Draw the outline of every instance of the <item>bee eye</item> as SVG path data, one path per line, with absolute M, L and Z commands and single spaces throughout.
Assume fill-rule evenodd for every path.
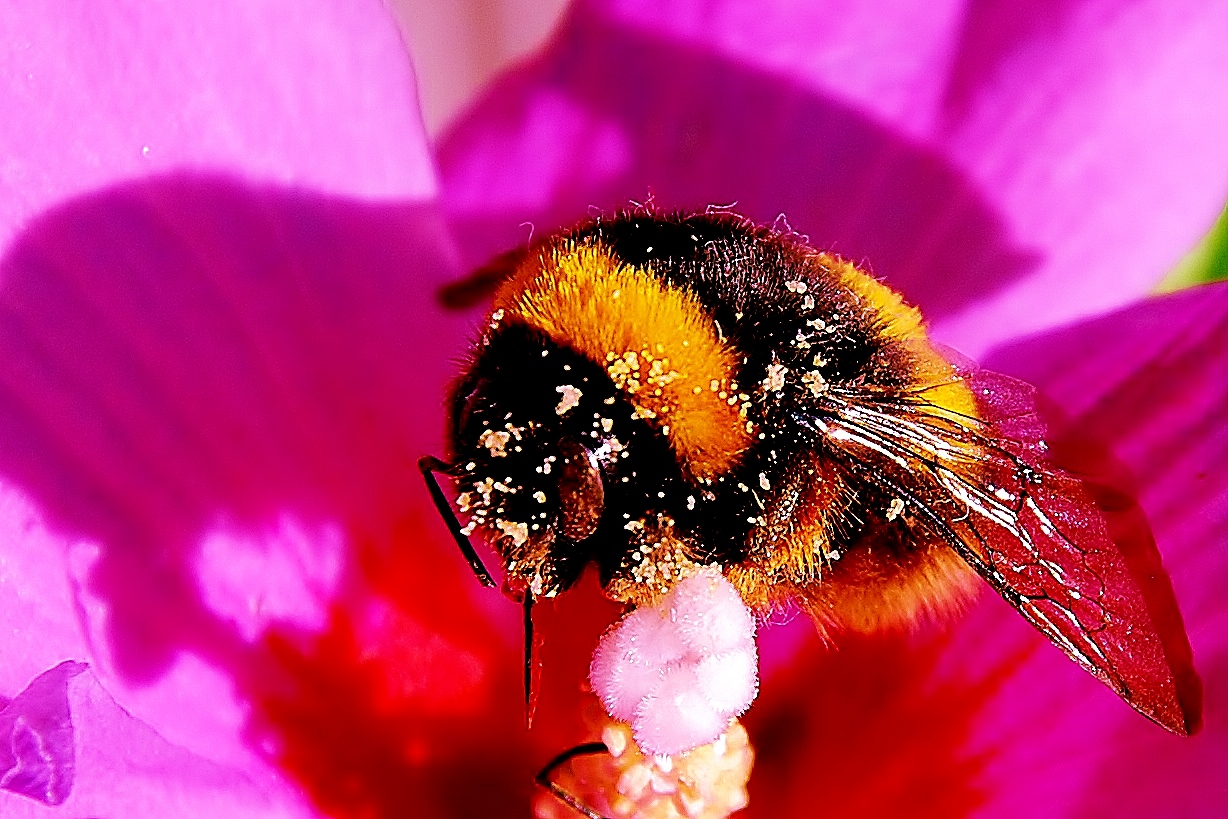
M 583 540 L 593 534 L 598 527 L 604 508 L 604 489 L 601 472 L 596 455 L 571 437 L 565 437 L 559 443 L 561 467 L 559 471 L 558 492 L 560 505 L 559 534 L 573 541 Z

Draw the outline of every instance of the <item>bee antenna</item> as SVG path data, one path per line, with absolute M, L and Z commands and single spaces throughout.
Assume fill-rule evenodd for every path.
M 572 808 L 590 819 L 608 819 L 594 811 L 551 779 L 551 775 L 560 767 L 576 757 L 608 753 L 608 749 L 603 743 L 593 742 L 576 746 L 561 753 L 549 762 L 535 777 L 535 782 Z

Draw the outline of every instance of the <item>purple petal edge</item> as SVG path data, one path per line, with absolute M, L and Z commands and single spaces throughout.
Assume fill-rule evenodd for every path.
M 82 663 L 67 661 L 38 677 L 0 712 L 0 736 L 9 738 L 0 748 L 0 788 L 21 794 L 49 805 L 59 805 L 68 798 L 74 784 L 75 756 L 72 724 L 67 696 L 67 688 L 70 680 L 87 670 L 88 666 Z
M 250 774 L 222 766 L 177 747 L 118 706 L 85 664 L 68 661 L 41 674 L 0 713 L 0 728 L 23 753 L 36 750 L 36 756 L 23 755 L 15 766 L 0 754 L 0 763 L 9 765 L 0 797 L 0 814 L 9 819 L 39 819 L 56 816 L 123 817 L 127 819 L 161 819 L 168 816 L 224 816 L 242 819 L 306 819 L 317 816 L 296 793 L 270 778 L 259 781 Z

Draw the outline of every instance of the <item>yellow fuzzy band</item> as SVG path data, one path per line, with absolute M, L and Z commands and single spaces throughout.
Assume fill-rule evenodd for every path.
M 925 400 L 937 411 L 945 410 L 964 417 L 975 418 L 978 414 L 976 402 L 968 386 L 954 375 L 953 368 L 931 345 L 919 311 L 910 305 L 905 304 L 899 294 L 848 262 L 823 254 L 825 263 L 836 268 L 844 285 L 878 316 L 884 337 L 903 343 L 914 356 L 912 379 L 919 385 L 929 385 L 924 394 Z
M 733 378 L 739 354 L 720 339 L 712 320 L 690 292 L 669 286 L 649 272 L 620 262 L 599 245 L 565 240 L 527 259 L 518 272 L 496 293 L 492 308 L 509 320 L 519 319 L 603 367 L 636 408 L 636 416 L 652 423 L 668 437 L 681 460 L 698 480 L 712 479 L 732 468 L 751 440 L 753 429 L 746 419 L 749 398 L 740 392 Z

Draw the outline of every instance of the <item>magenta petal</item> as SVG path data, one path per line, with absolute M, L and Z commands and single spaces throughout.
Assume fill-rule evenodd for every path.
M 361 196 L 423 198 L 433 191 L 433 174 L 419 119 L 412 73 L 395 22 L 379 2 L 277 2 L 253 4 L 235 0 L 197 4 L 155 4 L 110 0 L 83 8 L 33 5 L 7 8 L 0 48 L 0 157 L 0 248 L 8 245 L 14 231 L 53 203 L 118 181 L 183 169 L 236 173 L 251 178 Z
M 591 3 L 574 8 L 554 46 L 540 60 L 505 78 L 440 142 L 441 198 L 459 233 L 469 264 L 524 242 L 527 235 L 583 219 L 593 206 L 607 209 L 650 198 L 662 208 L 729 205 L 757 220 L 799 230 L 816 244 L 868 262 L 938 316 L 1002 280 L 1021 275 L 1030 263 L 1030 253 L 1006 233 L 989 200 L 929 147 L 825 90 L 657 31 L 643 30 L 609 20 Z M 948 261 L 945 237 L 960 245 L 963 255 Z M 940 258 L 946 275 L 940 280 L 930 275 Z
M 0 647 L 0 696 L 11 697 L 39 673 L 67 658 L 87 659 L 90 651 L 81 630 L 74 604 L 73 590 L 66 573 L 66 538 L 54 526 L 50 526 L 46 515 L 28 493 L 14 484 L 10 476 L 0 471 L 0 632 L 6 636 Z
M 257 781 L 243 773 L 218 765 L 175 746 L 117 706 L 84 664 L 68 662 L 45 672 L 0 712 L 0 731 L 10 747 L 0 751 L 0 768 L 4 768 L 0 811 L 5 817 L 98 816 L 150 819 L 172 816 L 222 816 L 252 819 L 259 817 L 307 817 L 316 815 L 289 791 L 269 781 Z
M 1114 3 L 1050 4 L 1044 11 L 1004 2 L 888 5 L 707 2 L 579 4 L 542 58 L 502 80 L 440 143 L 443 199 L 464 235 L 472 264 L 525 240 L 528 220 L 538 231 L 581 219 L 590 205 L 607 208 L 651 196 L 663 206 L 728 205 L 768 223 L 780 214 L 815 243 L 866 261 L 938 320 L 943 338 L 973 354 L 999 339 L 1128 300 L 1150 288 L 1211 223 L 1222 204 L 1222 181 L 1228 174 L 1228 59 L 1213 32 L 1225 30 L 1224 9 L 1211 3 L 1181 8 L 1155 0 L 1120 10 Z

